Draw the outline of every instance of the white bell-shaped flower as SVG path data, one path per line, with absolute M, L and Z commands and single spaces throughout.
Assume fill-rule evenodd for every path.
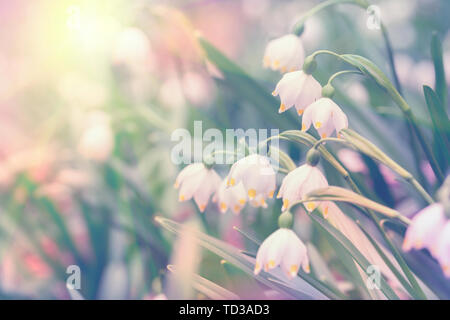
M 301 39 L 297 36 L 293 34 L 289 34 L 272 40 L 267 44 L 265 51 L 263 62 L 264 68 L 270 68 L 273 70 L 278 70 L 283 73 L 290 71 L 300 70 L 303 65 L 305 54 Z
M 403 249 L 406 251 L 413 249 L 413 248 L 418 250 L 424 248 L 430 249 L 431 251 L 439 233 L 439 231 L 445 223 L 445 216 L 443 207 L 440 203 L 435 203 L 425 208 L 415 215 L 411 222 L 411 223 L 406 232 L 403 244 Z
M 239 213 L 245 204 L 247 199 L 247 195 L 244 187 L 242 182 L 234 186 L 230 187 L 227 186 L 227 179 L 224 179 L 221 184 L 213 200 L 218 202 L 219 210 L 224 214 L 228 209 L 232 210 L 235 214 Z
M 316 166 L 312 166 L 308 164 L 305 164 L 292 171 L 283 179 L 282 184 L 279 190 L 277 198 L 283 198 L 283 204 L 282 211 L 288 210 L 289 206 L 298 201 L 304 199 L 307 194 L 317 189 L 324 188 L 328 186 L 327 180 L 321 171 Z M 304 204 L 308 211 L 313 211 L 317 206 L 316 202 L 311 201 Z M 326 211 L 325 206 L 322 210 Z
M 295 277 L 300 267 L 300 265 L 305 272 L 309 273 L 310 269 L 306 246 L 304 244 L 292 230 L 287 228 L 280 228 L 263 241 L 257 253 L 254 273 L 258 274 L 263 267 L 265 271 L 281 266 L 281 269 L 291 278 Z
M 312 124 L 319 133 L 322 138 L 329 137 L 335 130 L 338 135 L 341 130 L 348 127 L 348 120 L 346 115 L 336 103 L 329 98 L 323 97 L 310 105 L 304 113 L 302 120 L 302 131 L 308 130 Z
M 267 197 L 272 198 L 276 187 L 276 174 L 270 162 L 269 158 L 258 154 L 253 154 L 237 161 L 231 168 L 229 173 L 227 182 L 228 186 L 232 186 L 242 183 L 250 200 L 254 200 L 260 196 L 264 199 Z
M 287 73 L 281 78 L 272 94 L 275 96 L 279 94 L 281 102 L 279 109 L 279 114 L 289 109 L 293 106 L 296 108 L 298 115 L 302 115 L 306 108 L 321 97 L 322 88 L 319 82 L 311 75 L 304 72 L 301 70 Z
M 193 198 L 201 212 L 204 211 L 211 195 L 215 193 L 221 182 L 221 178 L 213 169 L 209 169 L 202 163 L 195 163 L 187 166 L 181 171 L 176 179 L 175 188 L 179 189 L 179 201 L 186 201 Z

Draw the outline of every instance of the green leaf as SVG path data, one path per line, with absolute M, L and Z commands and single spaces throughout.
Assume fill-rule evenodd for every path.
M 371 142 L 360 135 L 354 131 L 350 129 L 343 129 L 340 133 L 345 140 L 350 143 L 353 147 L 359 151 L 380 162 L 390 168 L 403 178 L 408 179 L 411 177 L 411 174 L 389 157 L 376 146 Z
M 269 151 L 270 156 L 274 158 L 275 159 L 279 158 L 279 164 L 281 168 L 284 168 L 290 171 L 294 170 L 297 167 L 293 161 L 288 154 L 287 154 L 278 148 L 271 146 L 270 147 L 270 153 Z
M 189 280 L 193 288 L 208 297 L 214 300 L 237 300 L 241 298 L 236 294 L 201 276 L 197 274 L 190 274 Z M 173 265 L 168 265 L 167 268 L 170 271 L 175 274 L 177 273 L 177 266 Z
M 435 72 L 435 89 L 438 96 L 443 106 L 447 106 L 447 86 L 446 82 L 445 71 L 443 61 L 443 51 L 441 42 L 438 37 L 436 33 L 433 33 L 431 43 L 431 55 L 433 60 Z
M 380 85 L 380 86 L 388 91 L 394 90 L 396 91 L 389 79 L 387 77 L 373 62 L 366 58 L 358 55 L 348 54 L 339 55 L 343 60 L 352 65 L 358 69 L 364 74 L 374 79 L 376 83 Z
M 434 202 L 432 198 L 426 191 L 408 171 L 398 164 L 383 152 L 376 146 L 368 140 L 363 137 L 354 131 L 350 129 L 343 129 L 340 133 L 346 141 L 350 143 L 355 149 L 380 162 L 385 165 L 391 169 L 403 178 L 412 185 L 423 198 L 430 204 Z
M 428 144 L 424 135 L 418 125 L 415 117 L 410 106 L 408 104 L 382 71 L 371 61 L 361 56 L 350 54 L 344 54 L 342 55 L 338 55 L 338 57 L 360 70 L 364 74 L 373 79 L 379 85 L 386 90 L 393 100 L 402 111 L 409 126 L 410 125 L 422 147 L 426 156 L 427 157 L 438 180 L 442 183 L 444 176 L 438 165 L 437 161 Z
M 446 172 L 449 165 L 450 159 L 450 145 L 449 141 L 450 123 L 447 113 L 440 100 L 437 94 L 428 86 L 423 87 L 425 98 L 427 105 L 433 125 L 432 131 L 433 133 L 433 147 L 436 158 L 437 158 L 443 172 Z
M 375 239 L 373 239 L 371 235 L 366 231 L 359 221 L 357 221 L 357 223 L 360 228 L 374 247 L 379 255 L 397 278 L 399 281 L 403 286 L 408 293 L 413 297 L 420 299 L 422 297 L 419 295 L 417 295 L 413 288 L 412 288 L 408 282 L 400 272 L 393 264 L 389 258 L 386 255 Z
M 336 299 L 337 297 L 328 291 L 327 288 L 314 287 L 308 283 L 303 279 L 299 277 L 292 279 L 292 288 L 295 290 L 287 290 L 268 278 L 275 279 L 279 282 L 285 283 L 285 278 L 280 269 L 275 269 L 268 272 L 263 271 L 257 275 L 253 274 L 254 263 L 254 259 L 243 254 L 236 248 L 222 241 L 198 231 L 186 229 L 187 228 L 171 220 L 156 216 L 155 221 L 168 230 L 177 234 L 180 234 L 188 230 L 196 239 L 200 245 L 221 257 L 242 270 L 248 275 L 252 277 L 259 282 L 281 293 L 286 296 L 296 299 L 323 299 L 332 298 Z
M 304 202 L 309 201 L 334 201 L 351 203 L 365 208 L 371 209 L 378 212 L 382 214 L 388 218 L 397 219 L 409 225 L 409 219 L 403 216 L 397 211 L 378 203 L 347 189 L 335 186 L 329 186 L 329 187 L 318 189 L 313 191 L 306 195 Z
M 352 243 L 350 240 L 343 235 L 340 231 L 335 228 L 328 222 L 317 214 L 313 213 L 310 216 L 315 223 L 318 228 L 326 230 L 330 235 L 332 235 L 339 245 L 343 247 L 347 251 L 348 251 L 353 258 L 364 271 L 367 270 L 370 265 L 370 263 Z M 380 289 L 388 299 L 398 300 L 399 298 L 388 284 L 384 278 L 380 276 Z

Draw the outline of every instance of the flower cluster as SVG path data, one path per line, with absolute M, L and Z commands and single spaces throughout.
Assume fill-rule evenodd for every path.
M 272 94 L 280 97 L 281 103 L 279 109 L 279 114 L 294 106 L 296 108 L 298 115 L 303 115 L 302 122 L 302 131 L 308 130 L 312 124 L 322 138 L 332 135 L 335 130 L 337 135 L 341 130 L 348 127 L 348 120 L 346 115 L 337 104 L 330 99 L 330 94 L 322 90 L 322 86 L 311 74 L 313 67 L 314 61 L 309 61 L 303 64 L 303 60 L 304 54 L 299 54 L 299 52 L 304 52 L 300 38 L 295 35 L 287 35 L 271 41 L 267 46 L 264 61 L 264 65 L 273 69 L 279 69 L 283 72 L 290 71 L 283 75 Z M 299 70 L 298 65 L 304 65 L 303 70 Z
M 266 199 L 273 197 L 276 185 L 276 174 L 268 158 L 264 156 L 256 154 L 252 154 L 236 162 L 232 167 L 227 177 L 223 181 L 213 168 L 209 168 L 202 163 L 197 163 L 186 166 L 179 174 L 175 183 L 175 188 L 179 189 L 179 201 L 185 201 L 193 198 L 202 213 L 205 209 L 211 196 L 213 201 L 218 203 L 219 209 L 223 213 L 230 209 L 236 214 L 240 212 L 248 200 L 255 207 L 267 207 Z
M 219 210 L 224 214 L 228 209 L 238 214 L 247 202 L 256 207 L 267 207 L 266 198 L 272 198 L 276 190 L 276 174 L 268 158 L 257 154 L 251 154 L 233 164 L 226 178 L 222 180 L 216 172 L 202 163 L 191 164 L 182 170 L 176 179 L 175 187 L 180 189 L 179 200 L 185 201 L 193 197 L 199 208 L 203 213 L 212 195 L 212 201 L 217 203 Z M 311 74 L 309 68 L 301 70 L 304 60 L 304 51 L 300 38 L 295 35 L 287 35 L 269 42 L 264 57 L 264 66 L 285 73 L 273 92 L 273 96 L 279 95 L 281 100 L 279 114 L 295 106 L 298 115 L 303 115 L 302 131 L 308 130 L 312 124 L 323 138 L 348 126 L 347 117 L 337 105 L 328 97 L 322 97 L 322 86 Z M 306 273 L 310 270 L 306 246 L 289 227 L 280 223 L 280 228 L 268 237 L 262 244 L 257 253 L 254 273 L 257 274 L 262 270 L 268 271 L 279 266 L 290 277 L 295 277 L 301 266 Z M 298 202 L 305 199 L 306 195 L 312 191 L 328 186 L 328 181 L 315 164 L 308 162 L 288 173 L 283 180 L 278 192 L 277 198 L 282 198 L 282 213 L 291 215 L 287 210 Z M 326 202 L 320 203 L 309 201 L 304 203 L 307 211 L 311 212 L 318 207 L 327 218 L 330 203 Z
M 311 192 L 328 186 L 328 180 L 317 166 L 320 156 L 314 146 L 307 157 L 306 163 L 290 171 L 284 178 L 278 191 L 277 198 L 282 199 L 282 206 L 278 229 L 263 241 L 257 253 L 254 270 L 255 276 L 263 270 L 267 272 L 279 266 L 290 279 L 296 276 L 301 267 L 305 273 L 310 271 L 308 255 L 306 246 L 292 230 L 292 216 L 288 209 L 298 203 L 302 203 L 308 213 L 318 209 L 329 222 L 339 230 L 373 263 L 381 267 L 383 273 L 389 280 L 396 281 L 396 277 L 367 238 L 354 221 L 341 212 L 338 206 L 330 201 L 309 201 L 306 196 Z M 338 137 L 340 131 L 348 127 L 348 117 L 331 98 L 334 90 L 330 83 L 334 75 L 324 88 L 312 75 L 315 65 L 314 56 L 304 59 L 304 51 L 300 38 L 295 35 L 287 35 L 269 42 L 264 57 L 264 66 L 284 73 L 273 92 L 273 96 L 279 96 L 281 101 L 278 112 L 282 113 L 293 107 L 302 118 L 302 131 L 308 131 L 312 125 L 322 138 L 330 137 L 335 131 Z M 184 201 L 193 197 L 199 208 L 203 213 L 211 196 L 222 214 L 231 209 L 236 214 L 240 212 L 247 202 L 256 207 L 267 207 L 266 199 L 272 198 L 276 190 L 276 174 L 268 158 L 257 154 L 252 154 L 235 162 L 224 180 L 213 169 L 200 163 L 190 165 L 181 171 L 175 184 L 180 190 L 179 201 Z M 405 235 L 404 250 L 427 248 L 440 263 L 446 275 L 450 277 L 450 222 L 446 220 L 443 205 L 435 204 L 425 209 L 414 218 Z M 286 223 L 286 214 L 290 222 Z

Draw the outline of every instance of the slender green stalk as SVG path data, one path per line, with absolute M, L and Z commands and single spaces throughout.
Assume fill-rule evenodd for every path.
M 397 73 L 395 66 L 394 58 L 393 55 L 393 51 L 389 36 L 386 28 L 384 24 L 382 22 L 381 25 L 381 30 L 382 34 L 385 44 L 387 52 L 388 58 L 389 63 L 392 75 L 394 80 L 394 84 L 397 90 L 401 95 L 402 93 L 402 89 Z
M 371 210 L 366 208 L 365 210 L 373 221 L 377 228 L 381 234 L 384 240 L 392 252 L 394 256 L 411 285 L 417 293 L 422 299 L 426 299 L 426 296 L 423 292 L 413 274 L 406 263 L 403 257 L 396 247 L 391 241 L 385 232 L 381 225 L 380 220 L 376 214 L 376 213 Z M 358 187 L 351 177 L 347 170 L 340 165 L 334 158 L 323 146 L 319 146 L 318 150 L 322 152 L 325 159 L 343 176 L 344 180 L 348 183 L 352 190 L 360 195 L 363 195 Z M 326 153 L 322 150 L 325 149 Z
M 367 9 L 371 3 L 365 0 L 329 0 L 320 3 L 308 11 L 298 20 L 294 26 L 294 30 L 298 30 L 303 27 L 307 19 L 319 12 L 331 6 L 338 4 L 352 4 L 362 8 L 363 9 Z M 392 74 L 394 81 L 395 86 L 400 93 L 402 93 L 402 89 L 399 80 L 396 69 L 393 55 L 393 51 L 387 29 L 382 22 L 380 28 L 383 37 L 387 53 L 389 63 Z
M 351 0 L 329 0 L 327 1 L 321 2 L 321 3 L 312 8 L 304 14 L 302 16 L 296 23 L 294 26 L 293 30 L 297 30 L 302 29 L 307 19 L 324 9 L 325 9 L 336 4 L 346 4 L 344 3 L 359 5 L 357 6 L 365 7 L 366 5 L 365 1 Z
M 330 77 L 327 83 L 327 84 L 331 84 L 332 81 L 337 77 L 344 74 L 358 74 L 362 75 L 362 73 L 358 70 L 345 70 L 337 72 Z
M 412 114 L 409 107 L 405 109 L 397 101 L 396 102 L 402 109 L 407 119 L 407 128 L 411 145 L 414 146 L 415 142 L 415 137 L 417 138 L 427 157 L 438 180 L 442 183 L 444 177 L 433 154 L 422 133 L 418 127 Z M 295 25 L 294 30 L 299 30 L 304 24 L 307 19 L 318 12 L 332 5 L 347 3 L 356 5 L 364 9 L 369 8 L 369 2 L 365 0 L 329 0 L 321 3 L 311 9 L 302 16 Z M 396 91 L 401 98 L 402 90 L 401 85 L 399 81 L 395 66 L 392 47 L 386 27 L 382 23 L 380 27 L 386 48 L 389 63 L 393 78 Z M 416 161 L 416 166 L 419 173 L 421 175 L 420 167 L 417 160 L 420 157 L 413 146 L 413 151 Z M 321 50 L 312 55 L 313 56 L 322 53 L 332 54 L 336 56 L 340 56 L 326 50 Z
M 445 178 L 431 149 L 419 127 L 417 126 L 415 117 L 412 112 L 411 108 L 397 90 L 388 90 L 395 103 L 400 107 L 412 128 L 422 147 L 438 180 L 442 183 Z
M 322 144 L 329 141 L 333 142 L 348 143 L 344 140 L 339 138 L 328 137 L 318 140 L 313 146 L 313 148 L 316 149 Z

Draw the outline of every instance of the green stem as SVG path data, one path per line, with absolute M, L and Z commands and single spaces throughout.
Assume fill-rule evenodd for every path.
M 443 179 L 443 175 L 431 150 L 426 143 L 423 135 L 413 120 L 409 118 L 407 125 L 410 143 L 413 145 L 415 144 L 414 133 L 423 148 L 435 174 L 439 181 L 442 183 Z M 302 27 L 307 19 L 318 12 L 332 5 L 345 3 L 354 4 L 364 9 L 368 9 L 369 3 L 365 0 L 329 0 L 321 3 L 311 9 L 302 16 L 294 26 L 294 31 Z M 395 87 L 400 95 L 402 94 L 402 88 L 396 71 L 392 47 L 387 30 L 384 24 L 381 24 L 381 31 L 385 44 L 386 49 L 387 51 L 388 59 Z M 415 149 L 413 147 L 413 152 L 416 159 L 418 159 L 418 155 Z M 420 166 L 418 166 L 416 160 L 416 164 L 418 172 L 421 176 Z M 331 53 L 324 50 L 322 50 L 316 54 L 323 53 Z M 337 55 L 333 53 L 333 55 Z
M 381 30 L 382 34 L 385 44 L 388 56 L 389 63 L 392 74 L 394 80 L 394 84 L 397 90 L 401 95 L 402 93 L 402 89 L 397 73 L 395 66 L 394 58 L 393 55 L 393 51 L 389 36 L 386 28 L 384 24 L 382 22 L 381 24 Z
M 317 141 L 313 146 L 314 149 L 316 149 L 323 143 L 330 141 L 335 142 L 346 143 L 346 141 L 342 139 L 338 138 L 328 137 L 327 138 L 323 138 Z
M 425 153 L 436 176 L 439 182 L 442 183 L 445 178 L 431 149 L 419 127 L 417 126 L 415 116 L 413 115 L 411 107 L 407 103 L 397 90 L 391 90 L 387 89 L 394 101 L 400 108 L 403 112 L 406 118 L 419 141 Z
M 371 210 L 366 208 L 365 210 L 373 221 L 381 234 L 384 240 L 392 252 L 400 266 L 405 275 L 414 289 L 421 298 L 426 299 L 426 296 L 423 292 L 414 276 L 406 263 L 404 259 L 398 250 L 388 237 L 381 225 L 380 220 L 376 214 L 376 213 Z M 361 191 L 351 177 L 347 170 L 338 164 L 333 157 L 323 146 L 319 146 L 320 151 L 324 150 L 323 153 L 324 158 L 342 175 L 344 179 L 349 185 L 353 191 L 363 196 Z
M 426 141 L 425 137 L 418 126 L 414 115 L 411 108 L 405 100 L 391 83 L 387 80 L 389 84 L 381 83 L 375 79 L 378 84 L 385 88 L 393 100 L 402 111 L 408 123 L 418 140 L 421 145 L 424 152 L 427 157 L 434 172 L 439 182 L 442 183 L 445 178 L 431 149 L 429 144 Z M 353 66 L 355 66 L 342 57 L 346 55 L 341 55 L 329 50 L 317 50 L 309 56 L 314 58 L 320 54 L 328 54 L 334 56 L 339 59 Z
M 335 73 L 330 77 L 327 83 L 329 85 L 331 85 L 331 82 L 337 77 L 344 74 L 355 74 L 364 75 L 358 70 L 344 70 Z
M 302 29 L 307 19 L 324 9 L 336 4 L 342 4 L 346 3 L 353 4 L 363 7 L 365 7 L 364 1 L 352 0 L 329 0 L 327 1 L 321 2 L 321 3 L 312 8 L 304 14 L 302 16 L 296 23 L 293 28 L 293 30 L 297 30 Z

